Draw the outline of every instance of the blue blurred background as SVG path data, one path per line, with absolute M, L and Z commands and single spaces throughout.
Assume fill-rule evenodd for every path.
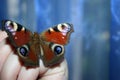
M 9 19 L 17 22 L 23 25 L 33 31 L 40 32 L 44 31 L 45 30 L 50 27 L 59 23 L 68 22 L 73 24 L 74 26 L 74 33 L 71 35 L 70 42 L 66 47 L 66 52 L 65 56 L 67 60 L 68 64 L 69 72 L 69 80 L 110 80 L 108 79 L 115 80 L 120 80 L 119 73 L 120 75 L 120 70 L 119 66 L 120 66 L 119 60 L 120 60 L 119 56 L 120 52 L 119 50 L 120 46 L 119 47 L 119 42 L 114 41 L 116 40 L 118 41 L 120 40 L 119 35 L 120 37 L 119 26 L 119 12 L 115 9 L 118 9 L 119 5 L 113 6 L 112 7 L 113 11 L 115 8 L 114 14 L 112 14 L 113 21 L 112 22 L 112 27 L 110 27 L 111 25 L 111 21 L 110 0 L 1 0 L 0 3 L 0 20 L 7 19 Z M 112 3 L 117 4 L 119 4 L 118 0 L 112 0 Z M 110 42 L 111 40 L 112 49 L 110 49 Z M 112 34 L 112 38 L 110 38 L 110 33 Z M 117 50 L 116 48 L 117 45 Z
M 110 58 L 110 80 L 120 80 L 120 42 L 119 44 L 120 38 L 120 4 L 119 6 L 120 0 L 111 0 L 111 14 L 112 18 L 111 23 L 111 29 L 110 27 L 111 31 L 111 38 L 110 39 L 111 43 Z

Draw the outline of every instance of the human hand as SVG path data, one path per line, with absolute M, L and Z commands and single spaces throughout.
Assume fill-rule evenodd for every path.
M 36 79 L 43 80 L 67 80 L 68 76 L 68 74 L 67 63 L 65 59 L 64 61 L 60 63 L 61 64 L 53 68 L 44 67 L 44 66 L 40 61 L 40 67 L 32 68 L 28 68 L 21 64 L 20 65 L 20 61 L 17 55 L 15 54 L 14 53 L 12 49 L 9 44 L 6 44 L 6 40 L 7 36 L 6 32 L 2 31 L 0 31 L 0 80 L 38 80 Z

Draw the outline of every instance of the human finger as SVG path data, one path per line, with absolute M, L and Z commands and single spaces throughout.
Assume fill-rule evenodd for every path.
M 13 52 L 11 53 L 10 54 L 5 62 L 5 63 L 2 68 L 0 75 L 0 80 L 16 80 L 19 73 L 21 69 L 21 65 L 17 55 L 13 54 Z
M 60 65 L 53 68 L 50 68 L 46 71 L 48 72 L 45 72 L 39 80 L 51 80 L 49 79 L 54 80 L 67 80 L 68 78 L 68 72 L 67 63 L 65 59 L 63 62 L 62 61 Z
M 6 60 L 10 54 L 12 50 L 11 49 L 9 45 L 6 44 L 4 45 L 0 48 L 0 72 L 1 70 L 1 69 L 3 66 Z
M 1 31 L 0 29 L 0 42 L 4 40 L 6 37 L 7 39 L 7 33 L 5 31 Z
M 0 30 L 0 72 L 1 70 L 1 69 L 4 63 L 11 51 L 11 47 L 7 44 L 6 45 L 6 40 L 7 34 L 3 31 Z
M 19 72 L 18 79 L 16 80 L 36 80 L 39 74 L 39 67 L 34 68 L 36 67 L 32 68 L 28 68 L 24 66 L 21 68 L 20 74 Z

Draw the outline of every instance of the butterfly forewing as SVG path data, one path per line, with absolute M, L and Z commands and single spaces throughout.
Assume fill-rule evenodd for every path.
M 71 32 L 73 32 L 73 28 L 72 24 L 66 23 L 62 23 L 64 24 L 59 24 L 55 26 L 50 28 L 46 31 L 44 31 L 41 35 L 41 39 L 45 41 L 52 42 L 59 44 L 60 44 L 64 45 L 68 43 Z

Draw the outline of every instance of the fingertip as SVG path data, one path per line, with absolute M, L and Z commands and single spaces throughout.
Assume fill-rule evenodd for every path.
M 0 29 L 0 42 L 4 40 L 4 39 L 8 37 L 7 33 L 5 31 L 1 31 Z

